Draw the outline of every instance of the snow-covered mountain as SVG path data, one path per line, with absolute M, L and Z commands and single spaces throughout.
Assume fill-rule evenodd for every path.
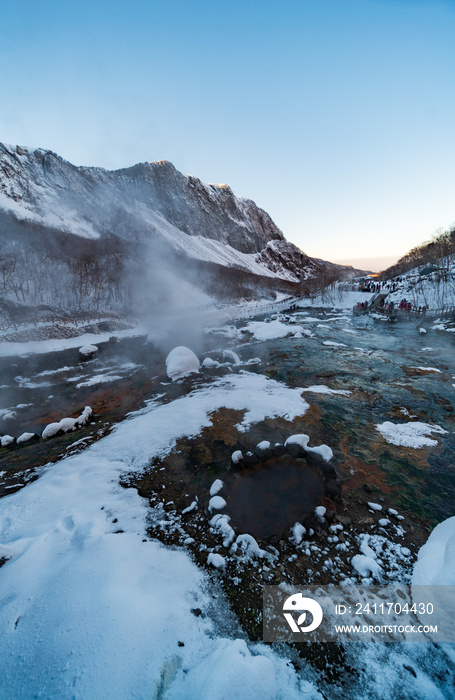
M 157 259 L 178 261 L 179 274 L 192 276 L 210 292 L 221 287 L 238 288 L 240 294 L 255 284 L 269 289 L 293 292 L 305 281 L 336 272 L 343 268 L 310 258 L 286 240 L 269 215 L 250 200 L 236 197 L 227 185 L 205 184 L 195 177 L 183 175 L 171 163 L 164 161 L 140 163 L 129 168 L 112 171 L 94 167 L 76 167 L 53 152 L 0 144 L 0 236 L 18 274 L 31 255 L 35 260 L 27 274 L 23 272 L 23 281 L 14 280 L 16 301 L 55 303 L 52 294 L 38 294 L 39 288 L 48 289 L 41 279 L 30 279 L 39 267 L 45 278 L 59 270 L 53 289 L 63 284 L 66 274 L 62 267 L 62 260 L 72 268 L 68 286 L 76 289 L 77 303 L 81 306 L 84 295 L 93 299 L 95 286 L 107 305 L 106 286 L 118 284 L 125 267 L 125 260 L 129 260 L 129 275 L 140 276 L 138 260 L 156 266 Z M 107 295 L 112 297 L 120 293 L 114 289 Z M 53 265 L 43 264 L 43 254 L 48 263 L 51 258 Z M 93 275 L 98 275 L 100 283 L 96 286 Z

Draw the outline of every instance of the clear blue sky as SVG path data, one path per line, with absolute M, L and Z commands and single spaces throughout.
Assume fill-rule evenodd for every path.
M 455 222 L 455 2 L 447 0 L 177 0 L 45 0 L 2 0 L 0 18 L 0 141 L 54 150 L 74 163 L 116 168 L 147 160 L 170 159 L 178 169 L 209 182 L 227 182 L 238 195 L 251 198 L 270 213 L 287 238 L 311 255 L 331 260 L 397 256 L 431 236 L 437 228 Z

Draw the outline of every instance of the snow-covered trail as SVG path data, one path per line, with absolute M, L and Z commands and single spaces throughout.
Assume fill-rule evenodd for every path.
M 169 404 L 150 406 L 115 428 L 114 432 L 84 452 L 53 465 L 38 480 L 0 502 L 0 556 L 11 558 L 0 570 L 0 698 L 161 698 L 275 698 L 320 697 L 312 685 L 298 677 L 291 665 L 264 645 L 247 645 L 243 640 L 221 637 L 210 617 L 196 616 L 190 611 L 195 608 L 207 609 L 213 602 L 207 590 L 208 579 L 183 550 L 170 549 L 145 539 L 147 504 L 134 490 L 119 487 L 119 478 L 124 472 L 143 468 L 153 455 L 166 453 L 180 435 L 195 435 L 210 422 L 208 414 L 221 406 L 247 410 L 243 424 L 280 414 L 291 419 L 304 413 L 307 407 L 299 392 L 259 375 L 241 373 L 215 382 Z

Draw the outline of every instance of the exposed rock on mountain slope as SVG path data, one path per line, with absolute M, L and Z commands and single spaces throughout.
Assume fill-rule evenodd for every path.
M 167 161 L 141 163 L 129 168 L 113 171 L 88 167 L 76 167 L 50 151 L 0 145 L 0 235 L 3 239 L 3 248 L 20 279 L 11 281 L 13 296 L 18 302 L 57 303 L 58 288 L 66 291 L 59 296 L 62 306 L 108 306 L 131 297 L 131 279 L 140 277 L 145 266 L 167 265 L 206 291 L 233 296 L 253 287 L 293 292 L 303 281 L 327 274 L 327 265 L 311 259 L 287 241 L 267 213 L 250 200 L 236 197 L 227 185 L 205 184 L 193 176 L 185 176 Z M 27 278 L 23 269 L 30 261 L 34 257 L 32 279 Z M 49 277 L 55 276 L 55 265 L 59 270 L 53 292 L 49 292 Z M 37 278 L 36 267 L 41 269 L 41 278 Z M 329 266 L 332 273 L 339 267 Z

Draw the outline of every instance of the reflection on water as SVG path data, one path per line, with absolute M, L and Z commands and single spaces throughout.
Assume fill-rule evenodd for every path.
M 317 470 L 286 455 L 279 458 L 273 458 L 242 474 L 239 479 L 232 484 L 228 496 L 228 510 L 233 521 L 238 524 L 240 530 L 261 539 L 265 539 L 274 535 L 281 536 L 286 527 L 292 525 L 297 521 L 301 521 L 312 512 L 319 499 L 324 493 L 324 484 Z

